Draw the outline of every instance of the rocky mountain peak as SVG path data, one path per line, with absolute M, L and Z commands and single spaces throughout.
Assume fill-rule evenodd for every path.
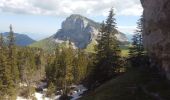
M 65 30 L 76 30 L 74 29 L 78 30 L 82 30 L 83 32 L 83 29 L 87 28 L 89 26 L 93 27 L 98 28 L 100 27 L 99 23 L 97 23 L 85 17 L 78 14 L 73 14 L 67 18 L 66 19 L 62 24 L 62 29 Z
M 91 41 L 96 39 L 97 35 L 99 32 L 100 27 L 101 27 L 100 23 L 98 23 L 92 20 L 78 14 L 74 14 L 70 15 L 70 16 L 66 18 L 66 20 L 62 22 L 62 26 L 60 30 L 54 35 L 54 39 L 58 40 L 56 42 L 61 40 L 63 41 L 67 41 L 68 39 L 75 44 L 76 47 L 81 48 L 85 48 Z M 124 40 L 127 41 L 126 36 L 123 35 L 125 34 L 116 35 L 118 36 L 118 39 L 122 37 L 123 37 L 123 40 L 121 38 L 121 42 Z

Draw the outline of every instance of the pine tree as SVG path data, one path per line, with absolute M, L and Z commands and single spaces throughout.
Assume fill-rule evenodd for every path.
M 73 78 L 73 60 L 74 58 L 73 49 L 70 43 L 69 48 L 64 49 L 63 52 L 65 56 L 65 60 L 64 58 L 65 64 L 65 69 L 66 67 L 65 72 L 65 83 L 66 81 L 65 86 L 65 93 L 68 93 L 69 90 L 70 89 L 66 87 L 69 86 L 73 83 L 74 76 Z
M 4 53 L 3 39 L 3 37 L 1 33 L 0 36 L 0 95 L 3 96 L 4 94 L 3 95 L 4 90 L 3 92 L 4 87 L 3 83 L 5 83 L 2 81 L 5 81 L 4 77 L 4 73 L 6 64 L 5 61 L 6 59 Z M 1 97 L 0 99 L 2 99 Z
M 77 58 L 76 56 L 74 60 L 74 64 L 73 71 L 74 69 L 73 73 L 74 77 L 74 81 L 77 83 L 81 82 L 84 78 L 85 80 L 87 70 L 88 62 L 87 56 L 85 54 L 82 50 L 78 50 Z
M 14 83 L 12 77 L 11 70 L 11 66 L 8 65 L 7 52 L 6 52 L 7 50 L 4 45 L 3 38 L 2 34 L 1 33 L 0 40 L 0 90 L 1 100 L 3 97 L 3 99 L 7 98 L 5 99 L 14 99 L 15 97 L 15 90 Z
M 19 71 L 19 77 L 22 83 L 23 81 L 24 83 L 24 78 L 25 64 L 26 60 L 25 51 L 26 51 L 24 48 L 23 50 L 19 50 L 18 55 L 18 56 L 17 60 L 18 58 L 17 63 Z
M 17 56 L 15 44 L 14 33 L 12 29 L 12 25 L 10 25 L 10 30 L 8 38 L 9 42 L 9 43 L 8 47 L 9 51 L 8 63 L 11 68 L 12 77 L 14 82 L 15 82 L 16 85 L 19 79 L 19 73 L 17 63 L 17 58 L 16 60 Z
M 100 33 L 97 40 L 98 42 L 98 44 L 96 50 L 97 51 L 96 58 L 94 73 L 95 80 L 100 83 L 101 82 L 103 82 L 111 78 L 115 75 L 115 71 L 117 67 L 120 67 L 120 51 L 118 42 L 116 37 L 115 34 L 117 34 L 116 25 L 116 21 L 114 17 L 114 13 L 112 8 L 106 21 L 106 23 L 103 22 Z
M 38 51 L 34 51 L 36 52 L 35 57 L 35 61 L 37 73 L 36 74 L 37 78 L 40 79 L 44 76 L 45 73 L 44 72 L 45 68 L 44 65 L 45 65 L 43 61 L 44 60 L 43 57 L 44 55 L 42 50 L 40 49 L 36 50 Z
M 51 82 L 50 82 L 47 90 L 47 94 L 46 95 L 51 98 L 53 98 L 55 95 L 56 88 L 54 84 Z
M 134 35 L 133 36 L 132 40 L 132 44 L 130 48 L 129 49 L 129 58 L 132 66 L 135 67 L 140 66 L 144 59 L 145 54 L 146 55 L 144 50 L 143 43 L 142 33 L 143 31 L 143 23 L 142 25 L 143 21 L 143 18 L 142 17 L 138 20 L 137 24 L 137 28 Z

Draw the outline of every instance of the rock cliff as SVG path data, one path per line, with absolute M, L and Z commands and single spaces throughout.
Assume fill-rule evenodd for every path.
M 67 20 L 63 21 L 61 29 L 54 35 L 54 39 L 55 39 L 60 42 L 61 41 L 65 41 L 69 39 L 70 40 L 74 43 L 76 47 L 81 48 L 85 48 L 90 42 L 91 44 L 91 41 L 96 39 L 100 29 L 100 23 L 98 23 L 92 20 L 80 15 L 76 14 L 72 14 L 72 15 L 65 19 Z M 124 34 L 120 32 L 118 32 L 118 34 L 116 36 L 121 43 L 127 43 L 128 41 L 128 40 L 125 34 Z
M 165 72 L 168 79 L 170 79 L 170 0 L 141 0 L 142 5 L 144 9 L 143 15 L 144 19 L 144 33 L 143 31 L 144 45 L 146 49 L 147 49 L 151 57 L 151 61 L 153 65 L 153 66 L 157 66 L 162 68 Z
M 46 50 L 52 50 L 57 46 L 55 45 L 67 44 L 67 43 L 69 39 L 72 43 L 74 47 L 74 48 L 78 48 L 85 49 L 89 46 L 87 45 L 91 45 L 90 48 L 93 48 L 94 45 L 98 43 L 97 42 L 96 39 L 100 29 L 101 25 L 101 24 L 94 21 L 86 17 L 82 16 L 78 14 L 73 14 L 68 17 L 62 22 L 61 29 L 60 29 L 53 35 L 48 38 L 42 40 L 32 44 L 31 47 L 37 47 L 42 48 Z M 121 45 L 125 45 L 129 43 L 129 41 L 125 34 L 121 32 L 117 31 L 119 32 L 116 34 L 117 39 L 119 40 Z

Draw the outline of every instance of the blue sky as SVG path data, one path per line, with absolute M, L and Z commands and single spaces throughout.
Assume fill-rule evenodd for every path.
M 132 34 L 136 26 L 136 22 L 139 18 L 142 13 L 142 8 L 140 4 L 139 0 L 61 0 L 63 1 L 57 0 L 1 0 L 0 3 L 0 32 L 10 31 L 9 30 L 9 25 L 12 24 L 15 32 L 18 33 L 23 33 L 28 35 L 34 39 L 39 40 L 43 38 L 47 37 L 55 33 L 61 26 L 62 21 L 67 17 L 72 14 L 80 14 L 98 22 L 101 22 L 107 18 L 108 12 L 111 7 L 114 7 L 116 15 L 118 29 L 123 32 Z

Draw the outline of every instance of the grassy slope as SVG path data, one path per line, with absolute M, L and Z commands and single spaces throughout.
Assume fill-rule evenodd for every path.
M 96 46 L 95 40 L 92 40 L 92 42 L 88 44 L 86 48 L 85 47 L 85 51 L 91 53 L 95 53 L 95 44 Z
M 60 44 L 58 44 L 53 41 L 49 38 L 48 38 L 41 40 L 30 45 L 30 47 L 35 47 L 44 49 L 46 51 L 51 52 L 57 48 L 55 47 L 59 47 L 60 48 L 68 46 L 68 43 L 66 42 L 64 42 Z
M 159 93 L 162 98 L 165 98 L 165 100 L 170 100 L 170 94 L 169 96 L 170 90 L 170 85 L 165 81 L 156 82 L 156 84 L 152 82 L 150 82 L 152 75 L 151 76 L 149 72 L 142 72 L 138 70 L 131 70 L 123 75 L 118 77 L 117 78 L 110 81 L 104 84 L 98 88 L 94 91 L 92 91 L 83 96 L 80 100 L 155 100 L 153 97 L 145 93 L 144 93 L 142 89 L 135 89 L 135 87 L 140 86 L 147 86 L 147 88 L 145 88 L 151 92 L 154 92 Z
M 123 57 L 127 57 L 129 53 L 129 45 L 120 45 L 121 53 L 122 58 Z M 94 40 L 89 44 L 88 44 L 85 50 L 86 52 L 95 53 L 95 46 L 96 44 Z
M 122 57 L 128 57 L 129 51 L 129 45 L 120 45 L 121 53 Z
M 50 52 L 56 49 L 57 45 L 54 41 L 53 42 L 51 38 L 47 38 L 42 40 L 41 40 L 30 45 L 30 47 L 35 47 L 44 49 L 46 51 L 50 51 Z M 88 44 L 86 48 L 85 47 L 85 51 L 91 53 L 95 53 L 95 47 L 96 43 L 93 39 L 92 42 Z M 121 50 L 121 53 L 122 57 L 127 57 L 128 55 L 128 53 L 129 49 L 128 51 L 129 45 L 122 45 L 120 46 Z M 61 47 L 65 46 L 65 43 L 63 43 L 58 46 Z
M 55 45 L 57 44 L 52 41 L 51 40 L 50 38 L 46 38 L 46 39 L 41 40 L 30 45 L 30 47 L 35 47 L 44 49 L 46 51 L 50 50 L 51 51 L 55 49 L 57 45 Z

